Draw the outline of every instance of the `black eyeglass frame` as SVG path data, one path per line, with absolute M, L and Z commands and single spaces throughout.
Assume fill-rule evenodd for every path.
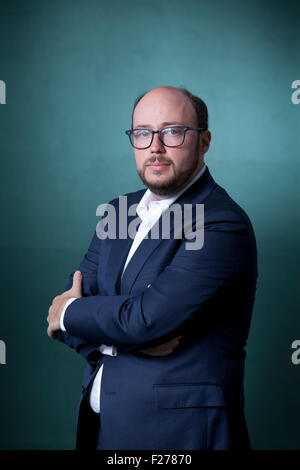
M 134 148 L 139 149 L 144 149 L 142 150 L 149 148 L 152 144 L 154 136 L 157 133 L 161 142 L 164 146 L 170 147 L 172 148 L 181 146 L 184 142 L 186 133 L 186 131 L 191 130 L 195 130 L 199 132 L 207 130 L 207 128 L 202 128 L 187 126 L 168 126 L 156 131 L 154 131 L 150 129 L 142 128 L 138 128 L 127 130 L 125 132 L 128 136 L 131 144 Z M 182 140 L 181 144 L 175 145 L 166 145 L 163 141 L 161 137 L 161 132 L 166 129 L 170 129 L 171 128 L 180 128 L 184 130 L 183 140 Z M 131 137 L 132 135 L 134 130 L 146 130 L 152 132 L 152 135 L 150 143 L 147 147 L 136 147 L 133 143 Z

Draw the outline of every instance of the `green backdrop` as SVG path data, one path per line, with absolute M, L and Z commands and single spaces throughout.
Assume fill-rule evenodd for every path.
M 299 267 L 300 205 L 299 182 L 299 129 L 300 105 L 291 103 L 292 82 L 300 78 L 300 10 L 298 1 L 220 1 L 134 0 L 130 1 L 64 0 L 0 0 L 0 79 L 6 83 L 6 104 L 0 104 L 1 204 L 1 284 L 0 339 L 6 343 L 6 364 L 0 365 L 0 449 L 74 449 L 76 415 L 84 364 L 82 357 L 60 343 L 52 342 L 46 335 L 48 309 L 53 297 L 63 291 L 69 275 L 78 265 L 89 243 L 97 223 L 96 207 L 114 197 L 143 187 L 136 172 L 133 153 L 124 130 L 129 128 L 133 101 L 138 94 L 160 85 L 184 86 L 204 99 L 209 107 L 212 144 L 205 160 L 213 176 L 247 212 L 251 219 L 256 233 L 259 259 L 258 289 L 247 350 L 245 386 L 246 413 L 253 449 L 300 449 L 300 367 L 291 362 L 291 343 L 300 337 Z

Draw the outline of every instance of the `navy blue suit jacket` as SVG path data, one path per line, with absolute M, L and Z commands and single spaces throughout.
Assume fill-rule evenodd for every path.
M 230 449 L 250 448 L 250 444 L 244 414 L 244 394 L 243 387 L 245 350 L 255 295 L 257 275 L 257 258 L 255 237 L 248 216 L 214 180 L 207 167 L 202 176 L 176 200 L 176 204 L 204 204 L 204 246 L 198 250 L 186 250 L 185 238 L 155 239 L 148 238 L 142 241 L 130 261 L 120 282 L 121 273 L 132 242 L 132 238 L 100 240 L 95 232 L 88 250 L 79 267 L 83 275 L 83 297 L 75 300 L 66 310 L 64 321 L 67 333 L 59 332 L 58 339 L 81 353 L 87 361 L 79 407 L 77 435 L 77 448 L 93 447 L 99 449 Z M 89 426 L 87 397 L 94 377 L 104 363 L 101 390 L 100 432 L 93 436 Z M 140 349 L 163 343 L 179 334 L 183 336 L 178 347 L 168 356 L 153 357 L 142 353 Z M 115 345 L 118 352 L 117 356 L 102 355 L 97 349 L 100 344 Z M 127 194 L 129 205 L 139 202 L 145 190 Z M 110 202 L 118 209 L 118 198 Z M 66 290 L 72 286 L 72 272 Z M 128 223 L 134 218 L 129 216 Z

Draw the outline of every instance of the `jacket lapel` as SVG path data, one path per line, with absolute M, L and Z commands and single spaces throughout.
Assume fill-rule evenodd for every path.
M 108 265 L 108 277 L 110 284 L 114 289 L 117 294 L 124 294 L 129 292 L 139 273 L 143 266 L 151 256 L 153 252 L 159 245 L 162 241 L 161 235 L 162 231 L 161 216 L 152 229 L 158 228 L 160 237 L 154 240 L 148 232 L 148 239 L 146 238 L 142 241 L 134 253 L 125 269 L 121 283 L 120 280 L 124 265 L 133 240 L 128 235 L 127 239 L 116 239 L 111 242 L 111 250 Z M 181 195 L 174 203 L 182 205 L 182 214 L 184 204 L 192 204 L 201 203 L 206 197 L 216 184 L 213 179 L 207 167 L 202 176 Z M 139 191 L 128 198 L 128 205 L 139 202 L 145 191 Z M 170 237 L 171 239 L 174 232 L 174 222 L 171 216 Z M 128 224 L 138 216 L 128 216 Z M 193 211 L 193 219 L 196 217 Z

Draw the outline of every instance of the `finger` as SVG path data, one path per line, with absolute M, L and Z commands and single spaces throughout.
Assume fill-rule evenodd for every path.
M 166 342 L 163 346 L 162 344 L 162 347 L 166 346 L 168 347 L 170 346 L 175 347 L 179 345 L 179 340 L 177 339 L 172 339 L 172 340 L 167 343 Z
M 148 348 L 150 349 L 144 349 L 139 351 L 146 354 L 150 354 L 155 351 L 154 350 L 153 348 Z
M 51 327 L 49 326 L 47 329 L 47 335 L 52 339 L 54 339 L 53 335 L 53 331 Z
M 158 348 L 151 348 L 153 349 L 148 348 L 150 349 L 140 350 L 140 352 L 141 352 L 148 355 L 155 356 L 165 356 L 170 354 L 173 352 L 173 348 L 170 348 L 163 350 L 162 349 L 158 350 Z
M 177 343 L 175 344 L 179 344 L 179 339 L 173 339 L 173 341 L 172 339 L 170 343 L 172 344 Z
M 72 288 L 71 289 L 75 296 L 80 297 L 81 297 L 82 287 L 82 275 L 80 271 L 78 270 L 74 273 L 73 277 L 73 281 Z
M 172 353 L 173 351 L 173 349 L 170 349 L 170 350 L 163 352 L 165 353 L 159 354 L 162 356 L 166 356 Z
M 164 351 L 158 352 L 154 352 L 150 355 L 155 356 L 166 356 L 172 353 L 173 351 L 173 349 L 169 349 Z
M 139 351 L 145 354 L 153 355 L 157 356 L 164 355 L 167 350 L 167 354 L 171 354 L 169 353 L 174 351 L 172 350 L 179 345 L 179 339 L 182 338 L 182 335 L 171 340 L 156 347 L 151 348 L 147 348 Z
M 173 351 L 174 348 L 179 345 L 178 341 L 172 340 L 168 342 L 153 348 L 149 348 L 141 350 L 140 351 L 144 353 L 148 353 L 152 355 L 161 355 L 165 353 L 167 351 Z
M 163 343 L 166 344 L 171 344 L 175 342 L 178 343 L 180 338 L 182 338 L 182 336 L 178 336 L 180 337 L 172 338 L 169 342 Z

